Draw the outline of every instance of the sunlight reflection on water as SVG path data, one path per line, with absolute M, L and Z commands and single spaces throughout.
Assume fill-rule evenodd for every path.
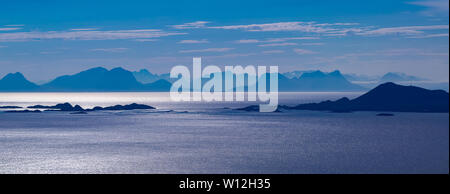
M 162 108 L 174 108 L 178 107 L 183 108 L 188 107 L 194 104 L 197 107 L 208 108 L 239 107 L 249 104 L 259 104 L 265 102 L 250 102 L 246 101 L 242 102 L 172 102 L 169 93 L 165 92 L 116 92 L 112 93 L 0 93 L 0 106 L 14 105 L 17 106 L 27 106 L 39 104 L 44 105 L 54 105 L 54 104 L 67 102 L 80 105 L 86 108 L 91 108 L 95 106 L 109 106 L 119 104 L 124 104 L 137 103 L 146 104 Z M 356 92 L 279 92 L 279 104 L 295 105 L 301 103 L 317 102 L 323 100 L 332 100 L 344 97 L 354 98 L 361 94 Z

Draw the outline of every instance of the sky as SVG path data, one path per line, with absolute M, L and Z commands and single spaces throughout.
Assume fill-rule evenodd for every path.
M 375 0 L 371 1 L 349 0 L 278 0 L 274 1 L 212 0 L 167 0 L 158 2 L 129 0 L 125 1 L 104 0 L 92 1 L 79 0 L 75 1 L 32 1 L 16 0 L 0 2 L 0 77 L 12 72 L 22 72 L 28 79 L 38 82 L 44 82 L 65 74 L 73 74 L 86 69 L 101 66 L 107 68 L 122 67 L 132 71 L 145 68 L 154 73 L 168 73 L 173 66 L 180 65 L 192 66 L 192 57 L 202 57 L 204 65 L 217 65 L 221 67 L 228 65 L 278 65 L 281 72 L 300 70 L 317 70 L 328 71 L 339 70 L 344 73 L 350 73 L 368 75 L 381 75 L 388 72 L 401 72 L 437 81 L 449 81 L 449 0 Z

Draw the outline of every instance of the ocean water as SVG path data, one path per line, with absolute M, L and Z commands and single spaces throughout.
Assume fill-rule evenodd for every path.
M 378 117 L 376 112 L 337 113 L 308 111 L 286 111 L 279 113 L 267 113 L 235 111 L 224 107 L 235 108 L 257 103 L 253 102 L 185 102 L 175 103 L 170 101 L 167 93 L 0 93 L 0 106 L 9 105 L 25 106 L 38 104 L 53 105 L 57 103 L 68 102 L 88 108 L 98 105 L 105 106 L 118 104 L 141 103 L 155 106 L 157 110 L 91 112 L 86 115 L 75 115 L 59 112 L 33 113 L 0 113 L 0 173 L 449 173 L 449 115 L 445 113 L 397 113 L 392 117 Z M 290 105 L 339 98 L 345 96 L 352 98 L 360 93 L 280 93 L 280 104 Z

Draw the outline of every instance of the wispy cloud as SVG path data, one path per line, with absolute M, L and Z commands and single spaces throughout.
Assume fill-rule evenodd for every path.
M 406 2 L 409 4 L 415 5 L 422 6 L 426 8 L 426 10 L 422 11 L 422 13 L 429 16 L 433 16 L 437 14 L 449 14 L 449 0 L 424 0 L 420 1 Z
M 415 56 L 419 55 L 422 56 L 446 56 L 450 55 L 447 53 L 428 51 L 423 49 L 407 48 L 405 49 L 391 49 L 381 50 L 374 52 L 376 55 L 391 56 Z
M 371 52 L 349 53 L 329 58 L 323 58 L 322 57 L 321 62 L 330 63 L 334 63 L 338 60 L 343 60 L 354 59 L 364 57 L 362 58 L 373 56 L 377 56 L 377 57 L 381 56 L 386 57 L 408 56 L 425 56 L 444 57 L 448 57 L 449 53 L 442 52 L 438 52 L 421 49 L 411 48 L 398 48 L 396 49 L 390 49 L 378 50 Z
M 354 27 L 350 28 L 346 28 L 333 31 L 329 31 L 331 32 L 323 35 L 325 36 L 344 36 L 356 34 L 364 32 L 373 29 L 370 27 Z
M 144 42 L 152 42 L 160 40 L 158 39 L 136 39 L 133 41 Z
M 266 50 L 268 51 L 264 51 L 261 53 L 268 54 L 273 54 L 284 53 L 284 51 L 282 50 Z
M 99 29 L 97 28 L 75 28 L 70 30 L 74 31 L 91 31 Z
M 184 44 L 196 44 L 209 43 L 209 41 L 205 39 L 201 39 L 203 40 L 182 40 L 177 43 Z
M 304 49 L 296 48 L 292 50 L 294 51 L 294 52 L 300 55 L 303 55 L 316 54 L 317 52 L 312 51 Z
M 8 46 L 4 46 L 0 45 L 0 48 L 6 48 Z
M 208 49 L 204 49 L 190 50 L 182 50 L 178 52 L 180 53 L 192 53 L 209 52 L 226 52 L 231 50 L 234 48 L 206 48 Z
M 283 42 L 293 40 L 312 40 L 321 39 L 318 37 L 286 37 L 284 38 L 270 38 L 265 41 L 266 42 Z
M 279 22 L 275 23 L 258 24 L 240 25 L 218 26 L 207 27 L 209 28 L 216 29 L 239 30 L 251 31 L 258 32 L 288 31 L 296 31 L 312 33 L 335 33 L 341 31 L 340 27 L 344 26 L 348 26 L 357 25 L 357 23 L 327 23 L 305 22 Z
M 439 34 L 429 34 L 425 35 L 413 36 L 407 38 L 414 38 L 418 39 L 423 38 L 432 38 L 445 37 L 449 37 L 449 34 L 447 33 L 443 33 Z
M 253 43 L 258 43 L 262 41 L 255 39 L 240 39 L 242 40 L 237 40 L 236 43 L 244 44 Z
M 9 25 L 5 25 L 3 26 L 12 27 L 22 27 L 26 25 L 20 24 L 11 24 Z
M 294 46 L 299 44 L 295 43 L 289 43 L 285 42 L 287 43 L 275 43 L 267 44 L 257 45 L 260 47 L 267 47 L 282 46 Z
M 243 44 L 254 43 L 269 43 L 280 42 L 284 42 L 292 40 L 312 40 L 321 39 L 318 37 L 284 37 L 280 38 L 268 38 L 264 40 L 252 39 L 242 39 L 235 42 L 238 43 Z
M 229 54 L 220 55 L 212 56 L 205 56 L 205 58 L 213 59 L 218 58 L 232 58 L 243 57 L 247 57 L 251 56 L 258 55 L 258 53 L 231 53 Z
M 5 28 L 0 28 L 0 31 L 13 31 L 22 29 L 23 28 L 11 27 L 7 27 Z
M 46 55 L 57 54 L 61 52 L 57 51 L 43 51 L 41 52 L 39 53 L 41 54 Z
M 381 28 L 357 33 L 358 35 L 373 36 L 390 35 L 394 34 L 401 35 L 415 35 L 422 34 L 426 33 L 423 31 L 432 30 L 442 30 L 449 29 L 449 25 L 432 25 L 428 26 L 409 26 L 399 27 Z
M 322 23 L 316 25 L 318 26 L 352 26 L 359 25 L 359 23 L 354 23 L 349 22 L 345 23 Z
M 307 33 L 317 34 L 316 36 L 302 37 L 273 38 L 264 40 L 250 39 L 244 39 L 236 41 L 238 43 L 256 43 L 279 42 L 284 42 L 292 40 L 307 40 L 320 39 L 320 36 L 345 36 L 350 35 L 371 36 L 394 35 L 410 36 L 415 35 L 424 34 L 428 31 L 435 30 L 448 30 L 450 25 L 439 25 L 417 26 L 406 26 L 378 28 L 371 26 L 357 26 L 359 23 L 328 23 L 306 22 L 279 22 L 277 23 L 256 24 L 242 25 L 216 26 L 207 27 L 205 28 L 234 30 L 240 30 L 258 32 L 267 32 L 290 31 L 297 31 Z
M 130 49 L 126 48 L 98 48 L 96 49 L 91 49 L 90 51 L 108 52 L 117 53 L 124 52 Z
M 207 21 L 195 21 L 197 22 L 186 23 L 179 25 L 172 25 L 171 27 L 175 28 L 176 29 L 190 29 L 201 28 L 205 27 L 206 24 L 211 23 Z
M 16 32 L 0 33 L 0 42 L 24 41 L 37 40 L 62 39 L 65 40 L 108 40 L 131 39 L 146 39 L 177 35 L 182 35 L 187 33 L 171 32 L 166 32 L 161 30 L 153 29 L 144 29 L 140 30 L 122 30 L 100 31 L 96 30 L 78 31 L 57 31 L 35 32 Z
M 364 30 L 364 28 L 352 27 L 360 24 L 358 23 L 346 23 L 342 22 L 338 23 L 328 23 L 306 22 L 294 21 L 296 22 L 281 22 L 258 24 L 230 25 L 224 26 L 207 26 L 206 24 L 211 23 L 204 21 L 196 21 L 198 22 L 186 23 L 181 25 L 177 25 L 171 26 L 177 29 L 203 28 L 215 29 L 236 30 L 240 30 L 258 32 L 265 32 L 288 31 L 298 31 L 300 32 L 311 33 L 328 34 L 332 36 L 341 36 L 350 33 L 360 32 Z M 285 41 L 290 39 L 283 40 L 282 39 L 276 39 L 274 40 Z M 314 39 L 314 37 L 308 37 L 311 39 Z M 303 39 L 309 38 L 307 37 L 303 37 Z
M 326 44 L 324 43 L 303 43 L 300 45 L 309 46 L 320 46 Z

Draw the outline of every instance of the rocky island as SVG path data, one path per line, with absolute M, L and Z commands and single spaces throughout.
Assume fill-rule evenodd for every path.
M 0 109 L 19 109 L 23 107 L 17 106 L 0 106 Z
M 18 113 L 23 112 L 21 113 L 36 112 L 43 112 L 40 110 L 28 110 L 31 109 L 44 109 L 44 111 L 55 111 L 68 112 L 72 112 L 75 114 L 86 114 L 87 112 L 96 111 L 113 110 L 111 111 L 128 110 L 138 110 L 155 109 L 154 107 L 146 105 L 134 103 L 126 105 L 119 105 L 104 107 L 97 106 L 91 109 L 85 109 L 78 105 L 74 106 L 69 103 L 61 103 L 63 104 L 58 104 L 53 106 L 37 105 L 32 106 L 28 106 L 26 110 L 17 110 L 3 111 L 5 112 L 14 113 Z

